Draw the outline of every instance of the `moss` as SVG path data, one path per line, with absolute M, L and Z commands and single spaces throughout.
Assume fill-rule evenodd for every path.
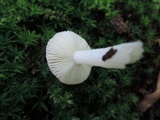
M 33 119 L 41 120 L 81 120 L 79 119 L 87 120 L 133 120 L 138 119 L 142 120 L 146 118 L 146 112 L 143 116 L 139 111 L 137 106 L 139 98 L 138 90 L 142 87 L 152 91 L 155 87 L 156 83 L 155 81 L 159 67 L 160 54 L 159 53 L 159 45 L 156 41 L 160 38 L 159 31 L 160 27 L 159 23 L 160 21 L 159 4 L 160 4 L 158 0 L 140 0 L 139 2 L 131 0 L 125 2 L 122 0 L 90 0 L 92 1 L 84 0 L 32 0 L 31 2 L 26 0 L 2 0 L 0 3 L 0 57 L 0 120 L 35 120 Z M 122 70 L 95 68 L 94 67 L 88 79 L 84 83 L 74 86 L 68 86 L 61 83 L 52 75 L 46 63 L 45 54 L 45 50 L 47 42 L 55 33 L 64 30 L 71 30 L 81 35 L 93 48 L 109 46 L 124 42 L 133 41 L 140 39 L 144 42 L 145 50 L 144 57 L 138 62 L 132 65 L 127 66 L 126 70 Z M 110 22 L 112 18 L 120 13 L 131 32 L 118 34 Z M 155 118 L 160 119 L 159 112 L 159 101 L 153 108 L 157 112 L 153 114 Z M 147 84 L 147 79 L 151 80 L 151 82 Z

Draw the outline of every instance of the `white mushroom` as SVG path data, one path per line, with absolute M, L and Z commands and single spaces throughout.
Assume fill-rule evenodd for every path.
M 92 50 L 84 39 L 75 33 L 70 31 L 63 31 L 65 32 L 60 32 L 54 35 L 49 41 L 47 45 L 46 52 L 47 64 L 48 62 L 49 67 L 52 72 L 62 83 L 69 84 L 77 84 L 81 83 L 87 79 L 90 73 L 92 66 L 97 66 L 107 68 L 117 68 L 121 69 L 125 68 L 125 65 L 128 64 L 133 63 L 140 59 L 142 57 L 143 49 L 142 47 L 143 45 L 141 41 L 132 42 L 128 43 L 121 44 L 114 46 L 105 48 L 93 49 Z

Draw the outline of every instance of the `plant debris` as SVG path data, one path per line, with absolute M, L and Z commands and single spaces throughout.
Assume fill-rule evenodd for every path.
M 160 97 L 160 72 L 159 70 L 157 82 L 157 86 L 155 92 L 154 92 L 150 94 L 145 96 L 144 100 L 142 100 L 139 104 L 139 108 L 141 112 L 144 112 L 156 102 Z
M 155 39 L 155 43 L 158 43 L 160 48 L 160 38 L 156 38 L 158 39 Z
M 117 16 L 112 19 L 111 18 L 111 23 L 116 30 L 118 34 L 127 33 L 131 32 L 130 31 L 127 25 L 124 21 L 122 17 L 120 16 L 122 15 L 117 15 Z

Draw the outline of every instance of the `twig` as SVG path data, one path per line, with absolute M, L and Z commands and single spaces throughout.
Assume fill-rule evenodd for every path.
M 156 91 L 151 94 L 146 96 L 144 100 L 139 103 L 139 108 L 141 112 L 145 112 L 150 106 L 152 106 L 153 103 L 157 101 L 160 97 L 160 89 L 157 89 Z
M 157 82 L 157 88 L 155 92 L 151 93 L 151 94 L 146 96 L 144 100 L 139 103 L 139 108 L 141 112 L 144 112 L 157 101 L 160 97 L 160 70 L 159 72 Z
M 158 76 L 157 85 L 157 89 L 160 89 L 160 72 L 159 70 Z

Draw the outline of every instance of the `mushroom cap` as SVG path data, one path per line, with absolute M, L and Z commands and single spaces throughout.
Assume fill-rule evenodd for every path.
M 73 58 L 73 55 L 75 51 L 88 50 L 92 49 L 90 47 L 84 39 L 75 33 L 70 31 L 64 31 L 62 32 L 56 33 L 49 41 L 46 48 L 46 57 L 48 65 L 53 74 L 63 83 L 66 84 L 77 84 L 81 83 L 86 80 L 90 73 L 92 66 L 90 66 L 83 64 L 76 64 Z

